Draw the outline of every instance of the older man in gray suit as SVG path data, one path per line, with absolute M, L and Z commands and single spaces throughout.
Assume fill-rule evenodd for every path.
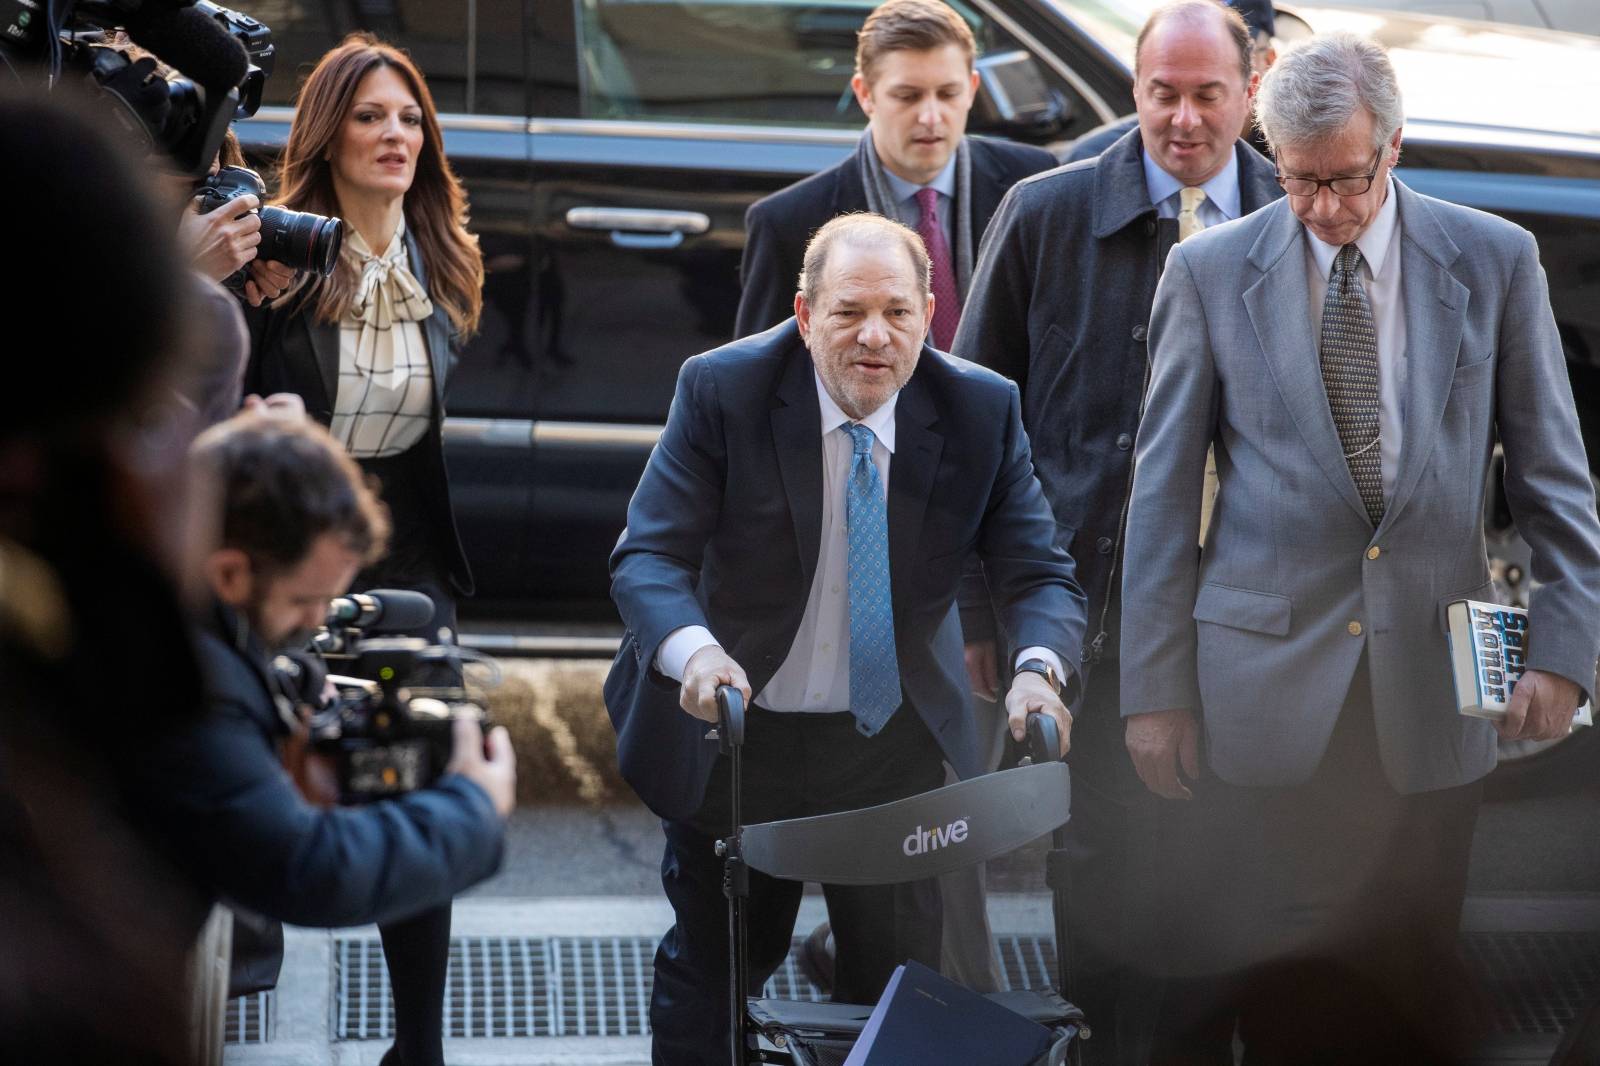
M 1495 765 L 1496 735 L 1547 739 L 1564 733 L 1593 684 L 1600 645 L 1600 526 L 1562 353 L 1533 237 L 1506 221 L 1416 194 L 1394 179 L 1404 121 L 1392 66 L 1378 45 L 1350 35 L 1322 35 L 1285 54 L 1262 81 L 1257 114 L 1275 153 L 1287 199 L 1195 237 L 1172 251 L 1152 315 L 1153 380 L 1139 438 L 1128 531 L 1122 653 L 1127 743 L 1142 780 L 1163 797 L 1193 800 L 1194 905 L 1205 941 L 1191 945 L 1196 986 L 1173 998 L 1164 1059 L 1189 1062 L 1183 1048 L 1238 1027 L 1250 1055 L 1268 1061 L 1448 1062 L 1464 1034 L 1440 997 L 1455 990 L 1453 953 L 1482 778 Z M 1532 603 L 1529 669 L 1497 726 L 1456 713 L 1443 614 L 1454 599 L 1494 599 L 1481 527 L 1486 476 L 1496 438 L 1505 446 L 1507 492 L 1541 586 Z M 1203 553 L 1193 548 L 1207 448 L 1214 445 L 1220 488 Z

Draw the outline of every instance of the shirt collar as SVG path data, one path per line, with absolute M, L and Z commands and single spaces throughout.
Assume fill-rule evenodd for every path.
M 1239 186 L 1237 146 L 1230 146 L 1225 167 L 1201 186 L 1208 200 L 1229 220 L 1239 218 L 1241 210 L 1241 196 Z M 1152 205 L 1157 205 L 1178 194 L 1184 184 L 1160 167 L 1148 152 L 1141 152 L 1148 193 Z
M 878 441 L 893 455 L 895 449 L 895 421 L 894 414 L 898 396 L 897 392 L 878 408 L 859 422 L 873 431 Z M 847 425 L 856 421 L 848 416 L 832 398 L 814 368 L 814 376 L 821 413 L 821 431 L 824 436 L 843 425 Z
M 1385 201 L 1373 221 L 1355 242 L 1374 280 L 1379 276 L 1386 262 L 1398 219 L 1397 204 L 1393 180 L 1390 176 L 1386 181 Z M 1324 242 L 1305 229 L 1309 248 L 1321 275 L 1326 279 L 1330 276 L 1340 248 Z
M 882 168 L 897 203 L 913 200 L 918 192 L 923 188 L 932 188 L 945 197 L 953 199 L 955 195 L 955 183 L 956 153 L 952 153 L 945 166 L 933 180 L 925 185 L 919 185 L 906 180 L 895 174 L 886 167 Z

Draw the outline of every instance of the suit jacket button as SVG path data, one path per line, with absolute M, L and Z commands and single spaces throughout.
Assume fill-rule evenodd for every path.
M 1126 433 L 1121 433 L 1116 439 L 1116 445 L 1118 449 L 1126 451 L 1131 448 L 1133 441 L 1132 435 Z
M 1096 548 L 1100 554 L 1108 554 L 1111 552 L 1113 545 L 1111 538 L 1107 537 L 1100 537 L 1096 543 Z
M 1347 626 L 1347 632 L 1353 636 L 1360 636 L 1363 631 L 1363 627 L 1359 621 L 1351 621 Z
M 1147 220 L 1143 227 L 1145 236 L 1150 237 L 1155 235 L 1157 230 L 1157 223 L 1153 220 Z
M 1131 333 L 1133 339 L 1140 342 L 1144 341 L 1146 337 L 1146 328 L 1142 323 L 1133 327 Z
M 1369 560 L 1375 560 L 1379 558 L 1381 554 L 1381 549 L 1376 546 L 1371 546 L 1366 553 L 1366 558 Z

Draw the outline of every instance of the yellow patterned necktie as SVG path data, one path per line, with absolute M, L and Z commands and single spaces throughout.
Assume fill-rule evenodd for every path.
M 1183 241 L 1204 229 L 1205 225 L 1197 214 L 1198 208 L 1206 199 L 1206 192 L 1201 187 L 1184 187 L 1180 192 L 1180 210 L 1177 216 L 1178 228 L 1178 241 Z
M 1185 187 L 1180 190 L 1180 210 L 1177 217 L 1178 227 L 1178 240 L 1182 242 L 1205 228 L 1197 213 L 1199 205 L 1206 200 L 1206 193 L 1201 187 Z M 1218 487 L 1214 448 L 1207 453 L 1206 467 L 1203 480 L 1202 505 L 1198 538 L 1203 547 Z

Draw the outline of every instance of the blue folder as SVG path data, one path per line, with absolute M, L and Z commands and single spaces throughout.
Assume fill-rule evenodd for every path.
M 975 1066 L 1028 1066 L 1047 1052 L 1053 1040 L 1052 1031 L 911 960 L 896 969 L 844 1066 Z

